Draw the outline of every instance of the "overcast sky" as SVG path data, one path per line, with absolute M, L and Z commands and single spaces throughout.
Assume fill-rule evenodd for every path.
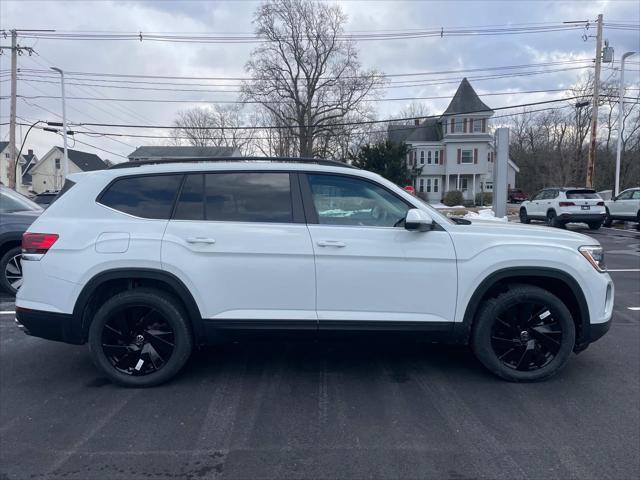
M 0 29 L 53 29 L 59 31 L 172 32 L 199 33 L 249 33 L 253 31 L 252 18 L 258 1 L 48 1 L 1 0 L 0 5 Z M 640 23 L 640 8 L 637 0 L 587 1 L 389 1 L 353 0 L 338 1 L 348 16 L 347 32 L 441 28 L 504 25 L 594 19 L 602 12 L 606 22 Z M 541 34 L 449 37 L 383 41 L 362 41 L 358 45 L 363 66 L 389 73 L 430 72 L 496 66 L 517 65 L 594 57 L 595 39 L 582 40 L 582 29 Z M 20 44 L 34 48 L 38 55 L 19 57 L 19 68 L 44 68 L 56 66 L 68 71 L 207 77 L 245 76 L 244 65 L 255 44 L 208 44 L 125 41 L 76 41 L 44 39 L 22 39 Z M 67 100 L 67 115 L 70 122 L 83 122 L 170 125 L 179 110 L 205 103 L 146 103 Z M 567 70 L 537 75 L 485 80 L 470 80 L 479 93 L 543 90 L 568 87 L 585 73 L 581 70 Z M 235 93 L 145 91 L 68 85 L 67 96 L 188 100 L 235 100 Z M 138 145 L 161 144 L 165 141 L 134 138 L 109 139 L 83 136 L 77 138 L 113 153 L 108 153 L 77 143 L 75 148 L 96 153 L 103 158 L 120 161 Z M 60 99 L 18 99 L 17 110 L 21 121 L 52 120 L 62 112 Z M 386 98 L 454 95 L 457 84 L 386 89 Z M 605 37 L 615 49 L 616 60 L 626 50 L 640 50 L 638 31 L 605 30 Z M 480 97 L 490 106 L 497 107 L 557 98 L 561 92 Z M 42 157 L 54 144 L 63 144 L 55 134 L 33 130 L 26 145 Z M 19 80 L 18 95 L 59 95 L 59 84 Z M 408 105 L 408 101 L 376 102 L 378 118 L 387 118 Z M 441 113 L 449 101 L 445 99 L 424 100 L 432 113 Z M 637 55 L 626 74 L 630 82 L 639 83 Z M 8 122 L 9 100 L 0 101 L 0 123 Z M 603 67 L 602 80 L 616 80 L 617 73 L 610 64 Z M 9 96 L 8 76 L 0 76 L 0 97 Z M 3 72 L 10 68 L 10 56 L 6 53 L 0 57 L 0 68 Z M 0 139 L 8 140 L 8 125 L 0 126 Z M 441 74 L 433 78 L 462 78 L 463 74 Z M 18 142 L 27 128 L 18 129 Z M 478 72 L 466 76 L 484 75 L 492 72 Z M 136 133 L 155 133 L 151 129 Z

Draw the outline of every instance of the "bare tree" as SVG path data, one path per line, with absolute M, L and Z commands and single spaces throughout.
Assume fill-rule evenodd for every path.
M 314 148 L 316 140 L 323 135 L 331 135 L 338 123 L 345 123 L 344 119 L 361 113 L 366 99 L 373 95 L 376 86 L 382 83 L 382 76 L 375 71 L 363 71 L 354 42 L 343 35 L 346 17 L 339 6 L 311 2 L 310 0 L 271 0 L 258 7 L 254 18 L 255 32 L 264 40 L 252 53 L 245 67 L 252 79 L 243 84 L 244 98 L 260 103 L 277 120 L 276 125 L 285 125 L 296 138 L 297 152 L 300 156 L 311 156 L 317 153 Z
M 242 154 L 251 154 L 254 150 L 251 116 L 245 114 L 240 105 L 223 105 L 215 104 L 209 107 L 197 107 L 179 112 L 178 117 L 174 122 L 173 137 L 176 145 L 209 146 L 230 147 L 239 148 Z

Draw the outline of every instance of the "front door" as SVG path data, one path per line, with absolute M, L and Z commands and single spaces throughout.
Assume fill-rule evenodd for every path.
M 287 172 L 266 172 L 224 172 L 187 174 L 182 186 L 172 219 L 168 223 L 163 240 L 161 257 L 164 268 L 181 278 L 194 295 L 204 318 L 227 328 L 253 326 L 260 327 L 268 325 L 317 328 L 315 308 L 315 273 L 313 251 L 309 234 L 305 223 L 296 179 Z
M 455 314 L 457 275 L 455 254 L 450 236 L 443 228 L 425 232 L 405 231 L 403 222 L 406 212 L 412 206 L 386 188 L 374 182 L 358 177 L 340 174 L 308 174 L 301 177 L 309 230 L 312 239 L 316 262 L 317 310 L 320 328 L 400 328 L 402 323 L 424 328 L 445 326 L 443 322 L 452 322 Z

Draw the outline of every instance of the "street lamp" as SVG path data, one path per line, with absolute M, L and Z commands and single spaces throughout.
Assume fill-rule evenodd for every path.
M 622 55 L 619 84 L 619 104 L 618 127 L 618 132 L 617 147 L 616 160 L 615 183 L 615 188 L 614 193 L 616 197 L 619 193 L 620 169 L 621 160 L 622 144 L 624 121 L 624 73 L 625 59 L 635 54 L 637 52 L 627 52 Z
M 66 179 L 68 172 L 67 130 L 66 112 L 65 99 L 65 95 L 64 72 L 59 68 L 55 67 L 51 67 L 51 69 L 59 73 L 61 77 L 62 101 L 62 108 L 63 130 L 64 161 L 63 170 L 63 179 L 67 180 Z

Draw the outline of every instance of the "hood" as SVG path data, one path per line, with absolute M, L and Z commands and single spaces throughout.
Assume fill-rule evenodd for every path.
M 473 219 L 471 225 L 456 225 L 456 231 L 463 231 L 467 229 L 471 232 L 480 234 L 484 234 L 508 238 L 519 237 L 528 239 L 533 243 L 540 243 L 541 240 L 547 243 L 555 243 L 578 245 L 600 245 L 599 241 L 593 238 L 583 234 L 566 230 L 544 226 L 527 225 L 518 223 L 491 221 L 486 221 Z

